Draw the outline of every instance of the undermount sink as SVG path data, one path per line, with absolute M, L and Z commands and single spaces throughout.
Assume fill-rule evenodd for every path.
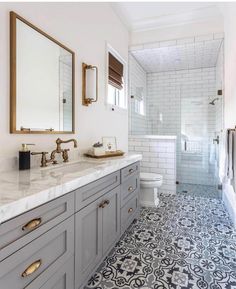
M 74 173 L 97 167 L 103 164 L 104 163 L 98 163 L 90 161 L 77 161 L 79 162 L 67 163 L 66 163 L 55 165 L 45 168 L 41 169 L 44 171 L 47 171 L 61 173 Z

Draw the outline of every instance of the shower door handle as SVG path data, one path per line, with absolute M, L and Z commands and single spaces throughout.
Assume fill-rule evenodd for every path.
M 214 139 L 213 140 L 213 144 L 216 143 L 217 143 L 218 146 L 219 144 L 219 136 L 218 136 Z

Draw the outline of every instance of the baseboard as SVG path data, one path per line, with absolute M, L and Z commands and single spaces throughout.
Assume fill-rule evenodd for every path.
M 223 185 L 222 198 L 223 202 L 228 212 L 233 223 L 235 228 L 236 228 L 236 194 L 233 189 L 233 187 L 229 184 L 225 184 Z
M 146 207 L 157 208 L 157 207 L 153 202 L 141 201 L 140 199 L 140 206 L 142 207 Z

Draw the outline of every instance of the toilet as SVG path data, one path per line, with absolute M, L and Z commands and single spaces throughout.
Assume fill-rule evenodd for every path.
M 163 180 L 163 176 L 158 174 L 152 173 L 142 173 L 141 171 L 140 176 L 140 202 L 141 206 L 148 207 L 157 207 L 159 204 L 158 192 L 158 188 L 162 186 Z

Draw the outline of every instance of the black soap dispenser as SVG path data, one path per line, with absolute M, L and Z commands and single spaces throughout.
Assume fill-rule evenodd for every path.
M 28 148 L 29 145 L 35 145 L 33 144 L 22 144 L 22 147 L 20 151 L 19 152 L 19 170 L 25 170 L 30 169 L 30 150 Z

